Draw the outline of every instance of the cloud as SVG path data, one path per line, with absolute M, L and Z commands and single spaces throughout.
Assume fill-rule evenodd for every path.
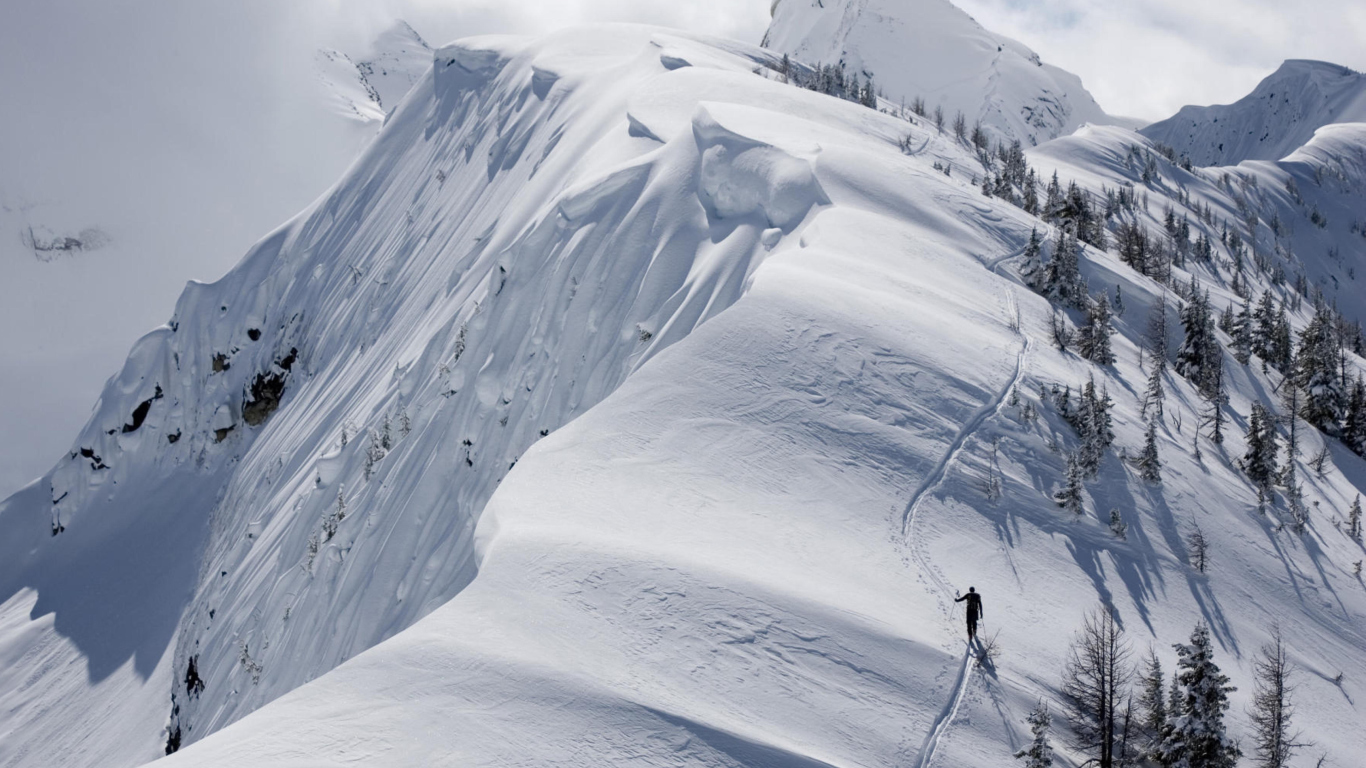
M 1121 3 L 1104 0 L 955 0 L 987 28 L 1023 41 L 1049 62 L 1076 73 L 1107 111 L 1155 120 L 1167 117 L 1186 104 L 1229 103 L 1243 97 L 1286 58 L 1322 59 L 1361 70 L 1366 68 L 1366 7 L 1358 0 L 1304 0 L 1290 4 L 1281 0 L 1134 0 Z

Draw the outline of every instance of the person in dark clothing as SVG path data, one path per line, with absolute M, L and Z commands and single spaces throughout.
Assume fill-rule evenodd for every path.
M 975 639 L 977 624 L 983 613 L 981 595 L 975 592 L 975 587 L 969 587 L 969 592 L 956 598 L 955 602 L 967 601 L 966 614 L 968 637 L 970 643 Z

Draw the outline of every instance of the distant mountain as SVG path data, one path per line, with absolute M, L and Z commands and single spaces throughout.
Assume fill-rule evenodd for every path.
M 1309 60 L 1289 60 L 1259 84 L 1249 95 L 1230 105 L 1186 106 L 1172 117 L 1143 128 L 1140 133 L 1155 141 L 1167 145 L 1200 166 L 1234 165 L 1245 160 L 1275 160 L 1283 158 L 1310 141 L 1319 128 L 1334 123 L 1366 122 L 1366 76 L 1339 65 Z
M 355 56 L 332 49 L 321 49 L 317 55 L 318 70 L 336 109 L 345 116 L 367 122 L 381 120 L 396 107 L 398 103 L 430 66 L 433 51 L 417 32 L 404 21 L 398 21 L 373 41 L 367 51 Z
M 1070 133 L 1084 123 L 1133 125 L 1133 121 L 1107 116 L 1075 75 L 1043 62 L 1036 53 L 1017 41 L 991 32 L 947 0 L 777 0 L 763 46 L 808 64 L 843 64 L 852 73 L 871 76 L 889 101 L 909 104 L 920 96 L 931 110 L 940 105 L 950 121 L 958 111 L 964 114 L 970 126 L 978 121 L 993 138 L 1020 139 L 1027 147 Z

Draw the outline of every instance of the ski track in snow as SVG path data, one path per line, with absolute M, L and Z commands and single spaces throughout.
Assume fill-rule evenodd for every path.
M 1026 357 L 1032 345 L 1032 338 L 1020 326 L 1017 330 L 1023 341 L 1017 356 L 1015 368 L 1009 382 L 967 422 L 943 457 L 912 498 L 903 516 L 903 530 L 905 538 L 909 541 L 911 557 L 920 571 L 932 581 L 938 592 L 937 597 L 943 605 L 951 590 L 941 572 L 933 565 L 918 539 L 913 535 L 922 502 L 943 483 L 949 469 L 965 448 L 969 439 L 990 419 L 997 415 L 1006 402 L 1010 392 L 1017 387 L 1023 375 Z M 964 650 L 950 702 L 941 712 L 928 734 L 915 764 L 916 768 L 928 768 L 934 758 L 939 741 L 955 719 L 971 676 L 968 666 L 972 653 L 969 644 Z M 1014 317 L 1017 310 L 1013 293 L 1008 292 L 1006 296 L 1008 313 Z M 987 267 L 994 272 L 996 267 L 1018 254 L 1012 254 L 995 261 Z
M 971 647 L 967 645 L 960 664 L 952 698 L 950 702 L 940 713 L 926 738 L 914 768 L 928 768 L 934 758 L 940 739 L 955 719 L 971 676 L 968 666 L 971 655 Z

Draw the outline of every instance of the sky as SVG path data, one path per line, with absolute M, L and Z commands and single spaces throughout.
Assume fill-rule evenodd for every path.
M 585 21 L 649 21 L 758 43 L 768 23 L 768 0 L 237 0 L 53 0 L 0 5 L 0 228 L 0 499 L 45 471 L 71 446 L 107 378 L 115 373 L 137 337 L 168 319 L 186 280 L 217 280 L 256 241 L 327 191 L 375 130 L 335 114 L 319 84 L 314 57 L 322 46 L 357 53 L 393 20 L 403 17 L 434 45 L 477 33 L 536 33 Z M 1366 70 L 1366 4 L 1356 0 L 1127 0 L 958 0 L 988 28 L 1024 41 L 1050 62 L 1077 73 L 1108 112 L 1150 119 L 1165 117 L 1184 104 L 1229 102 L 1241 97 L 1286 57 L 1322 58 Z M 24 239 L 29 229 L 46 238 L 99 230 L 103 248 L 39 260 Z

